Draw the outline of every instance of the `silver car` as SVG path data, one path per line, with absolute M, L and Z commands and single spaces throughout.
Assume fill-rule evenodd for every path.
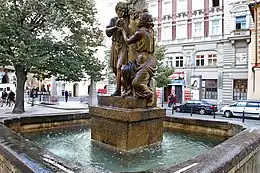
M 260 101 L 258 100 L 240 100 L 242 101 L 238 101 L 222 108 L 221 111 L 225 117 L 240 116 L 242 117 L 244 112 L 245 117 L 249 117 L 260 118 Z

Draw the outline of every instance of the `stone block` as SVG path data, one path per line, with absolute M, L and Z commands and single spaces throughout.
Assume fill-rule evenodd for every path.
M 118 121 L 97 116 L 93 116 L 91 120 L 91 138 L 94 140 L 113 147 L 118 150 L 125 151 L 130 151 L 141 147 L 145 147 L 151 145 L 162 142 L 163 136 L 163 118 L 159 118 L 146 121 L 132 122 L 128 122 Z
M 163 138 L 163 121 L 166 113 L 164 109 L 159 108 L 139 109 L 128 109 L 120 108 L 105 106 L 92 106 L 88 109 L 91 116 L 91 138 L 94 140 L 113 147 L 118 150 L 125 151 L 130 151 L 141 147 L 145 147 L 151 145 L 156 144 L 161 142 Z
M 164 118 L 166 114 L 166 110 L 161 108 L 157 108 L 139 109 L 127 109 L 114 107 L 104 106 L 90 106 L 89 109 L 89 113 L 91 116 L 93 115 L 105 118 L 110 119 L 127 122 L 131 122 L 142 121 L 152 119 L 160 118 Z
M 132 109 L 139 108 L 143 108 L 143 109 L 147 108 L 147 101 L 144 99 L 139 99 L 131 97 L 127 97 L 125 98 L 121 97 L 107 96 L 99 96 L 98 99 L 98 105 L 104 106 L 108 106 L 121 108 Z

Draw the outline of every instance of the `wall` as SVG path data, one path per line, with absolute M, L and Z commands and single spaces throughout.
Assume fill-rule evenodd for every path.
M 257 148 L 250 153 L 244 158 L 236 165 L 230 170 L 229 169 L 228 173 L 256 173 L 260 172 L 260 147 L 258 146 Z
M 158 170 L 142 171 L 149 173 L 153 172 L 155 173 L 159 172 L 164 173 L 174 172 L 191 173 L 201 172 L 206 173 L 220 172 L 235 173 L 260 173 L 260 128 L 249 128 L 241 132 L 239 131 L 243 130 L 243 126 L 222 121 L 215 121 L 192 119 L 169 117 L 165 117 L 165 125 L 171 128 L 177 128 L 181 127 L 182 130 L 193 131 L 197 129 L 201 129 L 203 133 L 208 133 L 216 135 L 233 136 L 224 142 L 210 150 L 203 153 L 195 158 L 188 161 L 164 170 Z M 1 140 L 0 145 L 0 168 L 6 170 L 2 173 L 9 172 L 9 169 L 17 171 L 12 165 L 16 165 L 21 172 L 38 172 L 34 170 L 38 168 L 45 169 L 45 168 L 54 169 L 53 172 L 60 172 L 57 167 L 55 168 L 42 161 L 46 154 L 43 150 L 32 143 L 24 139 L 20 136 L 14 133 L 9 129 L 1 125 L 0 124 L 0 129 L 2 133 L 0 137 Z M 84 114 L 76 115 L 78 114 L 58 115 L 56 114 L 52 116 L 48 116 L 22 117 L 4 120 L 4 124 L 15 127 L 15 124 L 19 125 L 20 124 L 27 125 L 44 122 L 46 124 L 55 124 L 55 122 L 80 120 L 89 118 L 88 114 Z M 60 167 L 59 168 L 65 167 L 73 172 L 72 165 L 59 159 L 55 155 L 48 153 Z M 3 156 L 9 160 L 15 159 L 19 162 L 13 162 L 11 166 L 2 156 L 4 152 L 6 154 Z M 30 163 L 24 161 L 33 161 L 34 171 L 29 168 Z M 25 160 L 21 159 L 21 155 L 16 153 L 23 153 L 24 158 L 29 158 Z M 84 172 L 88 170 L 80 170 Z M 79 172 L 80 167 L 76 172 Z M 34 148 L 32 149 L 28 150 L 28 148 Z
M 253 73 L 252 68 L 255 64 L 255 53 L 256 49 L 255 44 L 255 29 L 252 29 L 251 36 L 251 42 L 249 48 L 249 55 L 248 72 L 248 97 L 249 99 L 253 99 L 260 100 L 260 88 L 259 90 L 260 82 L 259 78 L 260 76 L 260 70 L 259 68 L 255 68 L 255 74 Z M 260 32 L 259 30 L 258 32 Z
M 193 173 L 203 172 L 204 173 L 217 173 L 221 172 L 230 173 L 260 173 L 260 129 L 256 128 L 250 129 L 250 128 L 243 131 L 210 150 L 200 155 L 193 159 L 170 168 L 164 171 L 159 171 L 162 173 L 172 172 Z M 150 172 L 156 172 L 155 170 Z
M 13 165 L 2 155 L 0 153 L 0 172 L 3 173 L 20 173 L 20 171 Z

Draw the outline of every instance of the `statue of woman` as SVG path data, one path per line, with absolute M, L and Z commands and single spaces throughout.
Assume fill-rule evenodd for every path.
M 142 10 L 144 11 L 140 13 L 139 17 L 138 26 L 137 24 L 138 29 L 136 30 L 135 34 L 128 38 L 126 31 L 122 28 L 120 28 L 123 32 L 124 39 L 127 45 L 136 44 L 136 49 L 137 55 L 134 68 L 129 67 L 129 69 L 125 68 L 127 70 L 122 70 L 122 76 L 133 76 L 131 75 L 125 75 L 128 73 L 132 74 L 135 67 L 135 74 L 132 81 L 132 85 L 134 92 L 135 97 L 148 100 L 148 106 L 152 105 L 154 100 L 153 97 L 154 92 L 151 83 L 155 74 L 156 70 L 156 58 L 154 54 L 154 40 L 153 19 L 151 15 L 149 14 L 147 10 Z M 131 79 L 124 79 L 129 81 Z
M 110 24 L 106 27 L 106 33 L 108 37 L 112 37 L 111 55 L 110 64 L 114 73 L 116 76 L 116 81 L 117 87 L 115 93 L 111 95 L 113 96 L 121 96 L 121 69 L 122 65 L 127 63 L 128 61 L 128 55 L 127 46 L 125 42 L 123 37 L 122 32 L 119 28 L 124 28 L 125 31 L 128 35 L 129 31 L 129 21 L 128 8 L 127 4 L 123 2 L 118 2 L 115 8 L 116 14 L 117 12 L 117 17 L 115 17 L 110 20 Z

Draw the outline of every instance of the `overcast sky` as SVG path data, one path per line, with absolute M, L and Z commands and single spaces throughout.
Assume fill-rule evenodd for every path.
M 98 13 L 97 17 L 100 24 L 101 24 L 100 29 L 103 29 L 101 30 L 105 31 L 105 27 L 109 24 L 111 18 L 115 17 L 116 16 L 115 9 L 116 4 L 121 1 L 126 1 L 124 0 L 96 0 L 96 6 Z M 110 46 L 109 45 L 111 44 L 110 39 L 106 37 L 106 45 Z
M 109 23 L 111 18 L 115 17 L 116 16 L 115 9 L 116 4 L 120 1 L 120 0 L 96 0 L 96 6 L 98 14 L 97 13 L 97 18 L 100 24 L 100 29 L 104 31 L 105 40 L 104 43 L 108 49 L 109 47 L 110 49 L 111 42 L 111 38 L 108 38 L 105 34 L 105 28 Z M 104 51 L 107 49 L 105 48 L 100 48 L 97 55 L 100 60 L 102 61 L 104 56 L 105 56 Z M 121 0 L 122 1 L 124 0 Z

